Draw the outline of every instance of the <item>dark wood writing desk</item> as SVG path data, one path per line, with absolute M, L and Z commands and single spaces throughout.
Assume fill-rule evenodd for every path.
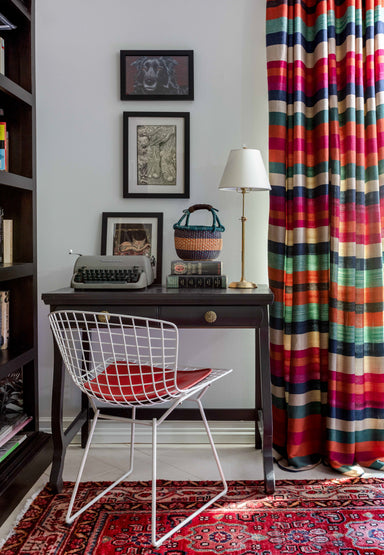
M 255 328 L 255 410 L 231 409 L 214 410 L 206 409 L 208 419 L 244 420 L 255 420 L 255 433 L 256 449 L 262 446 L 265 487 L 266 493 L 273 493 L 275 485 L 272 452 L 272 411 L 270 377 L 268 307 L 273 301 L 273 294 L 266 285 L 260 285 L 255 289 L 250 290 L 230 289 L 167 289 L 161 286 L 152 286 L 143 290 L 75 290 L 67 288 L 43 294 L 42 298 L 52 311 L 65 309 L 74 310 L 104 311 L 155 318 L 171 321 L 181 328 Z M 54 490 L 60 491 L 62 486 L 62 472 L 66 448 L 76 434 L 81 429 L 83 447 L 88 433 L 89 409 L 86 396 L 82 395 L 82 409 L 67 429 L 63 430 L 64 371 L 60 354 L 55 344 L 52 398 L 52 432 L 54 452 L 50 483 Z M 174 413 L 176 419 L 196 419 L 195 409 L 177 409 Z M 243 356 L 239 352 L 239 368 L 234 367 L 234 372 L 238 372 L 241 380 L 241 364 Z M 149 418 L 157 416 L 147 413 Z M 143 411 L 156 411 L 144 408 Z M 262 428 L 262 439 L 259 433 Z

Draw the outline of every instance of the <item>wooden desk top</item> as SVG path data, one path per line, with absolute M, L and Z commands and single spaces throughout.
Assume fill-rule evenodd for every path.
M 132 289 L 118 290 L 75 290 L 69 287 L 41 294 L 45 304 L 51 305 L 77 305 L 106 303 L 110 305 L 140 305 L 144 306 L 169 305 L 196 305 L 241 306 L 265 306 L 273 303 L 273 294 L 267 285 L 263 284 L 254 289 L 168 289 L 164 286 L 152 285 L 148 288 L 137 290 Z

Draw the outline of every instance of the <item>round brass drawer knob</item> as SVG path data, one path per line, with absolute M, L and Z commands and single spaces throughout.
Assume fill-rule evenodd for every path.
M 106 323 L 110 320 L 110 316 L 108 311 L 106 310 L 102 311 L 101 312 L 97 317 L 100 323 Z
M 204 318 L 207 323 L 214 323 L 217 319 L 217 314 L 213 311 L 208 311 L 204 314 Z

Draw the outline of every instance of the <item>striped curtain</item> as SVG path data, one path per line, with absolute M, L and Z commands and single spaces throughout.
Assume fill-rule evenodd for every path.
M 276 299 L 271 311 L 271 358 L 275 448 L 293 469 L 302 469 L 323 459 L 338 471 L 353 475 L 362 474 L 362 467 L 381 468 L 384 464 L 384 280 L 383 273 L 384 221 L 384 0 L 267 0 L 267 47 L 270 124 L 270 180 L 272 185 L 269 230 L 269 280 Z

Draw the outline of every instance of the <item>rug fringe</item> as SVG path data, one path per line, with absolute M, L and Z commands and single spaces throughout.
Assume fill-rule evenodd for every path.
M 13 536 L 16 531 L 16 528 L 22 519 L 32 503 L 37 497 L 41 492 L 44 489 L 45 485 L 41 486 L 25 503 L 24 507 L 22 509 L 15 518 L 12 528 L 6 536 L 5 538 L 0 538 L 0 550 L 8 540 Z

